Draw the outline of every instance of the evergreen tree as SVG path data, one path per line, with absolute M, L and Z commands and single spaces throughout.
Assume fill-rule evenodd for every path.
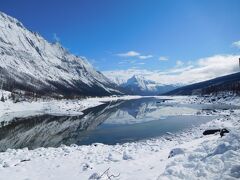
M 0 101 L 5 102 L 5 97 L 4 99 L 3 93 L 1 98 Z

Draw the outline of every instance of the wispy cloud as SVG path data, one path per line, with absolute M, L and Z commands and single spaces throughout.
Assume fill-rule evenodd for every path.
M 240 48 L 240 41 L 235 41 L 237 42 L 233 42 L 232 45 L 237 48 Z
M 125 53 L 121 53 L 117 54 L 117 56 L 122 57 L 133 57 L 144 60 L 145 59 L 149 59 L 153 57 L 153 55 L 148 54 L 150 55 L 144 55 L 136 51 L 129 51 Z
M 96 66 L 97 61 L 94 59 L 89 59 L 87 60 L 91 63 L 89 64 Z
M 118 62 L 119 65 L 124 65 L 129 64 L 133 65 L 140 64 L 136 62 L 138 61 L 131 59 L 125 59 L 123 60 Z
M 176 63 L 176 67 L 180 67 L 184 66 L 184 62 L 180 61 L 182 60 L 177 60 Z
M 160 56 L 159 59 L 161 61 L 165 61 L 169 60 L 169 58 L 165 56 Z
M 142 60 L 147 59 L 154 57 L 151 55 L 142 55 L 138 56 L 139 58 L 140 59 L 144 59 Z
M 117 54 L 118 56 L 123 57 L 136 57 L 140 56 L 140 53 L 139 53 L 135 51 L 129 51 L 125 53 L 121 53 Z
M 168 70 L 168 71 L 161 73 L 166 75 L 169 74 L 167 75 L 172 74 L 177 74 L 188 71 L 194 68 L 194 66 L 190 65 L 188 66 L 176 67 Z
M 53 37 L 54 41 L 59 42 L 60 42 L 60 39 L 56 33 L 53 33 Z

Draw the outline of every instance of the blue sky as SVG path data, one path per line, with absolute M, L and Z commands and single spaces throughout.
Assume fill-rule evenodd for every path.
M 129 69 L 133 68 L 164 71 L 182 63 L 188 64 L 189 61 L 193 62 L 201 58 L 221 54 L 235 54 L 239 52 L 239 49 L 233 47 L 232 43 L 240 40 L 240 0 L 129 0 L 23 0 L 0 0 L 0 10 L 18 19 L 29 29 L 38 32 L 49 41 L 54 41 L 54 37 L 58 37 L 61 43 L 73 53 L 87 57 L 97 69 L 104 71 L 109 70 Z

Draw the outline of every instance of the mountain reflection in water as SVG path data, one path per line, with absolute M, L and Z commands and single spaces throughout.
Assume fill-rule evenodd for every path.
M 43 115 L 21 118 L 15 118 L 8 124 L 0 128 L 0 151 L 4 151 L 9 148 L 14 149 L 27 147 L 30 149 L 34 149 L 40 147 L 57 147 L 63 144 L 68 145 L 75 144 L 79 145 L 97 143 L 113 144 L 133 141 L 160 136 L 169 132 L 175 133 L 176 132 L 208 121 L 214 118 L 213 116 L 196 116 L 195 114 L 202 109 L 198 107 L 193 108 L 186 106 L 168 106 L 157 102 L 162 100 L 151 98 L 142 98 L 133 100 L 111 102 L 83 111 L 83 115 L 75 116 L 55 116 L 47 114 Z

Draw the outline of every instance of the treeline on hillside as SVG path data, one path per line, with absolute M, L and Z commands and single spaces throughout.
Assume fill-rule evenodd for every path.
M 100 96 L 102 95 L 103 96 L 101 91 L 100 89 L 96 87 L 96 91 L 96 95 L 93 95 L 95 92 L 89 91 L 87 86 L 85 87 L 81 85 L 83 84 L 77 84 L 78 82 L 75 83 L 75 87 L 71 86 L 70 84 L 66 87 L 63 85 L 56 82 L 49 82 L 49 84 L 44 84 L 40 81 L 35 80 L 35 79 L 28 76 L 25 77 L 25 82 L 19 82 L 10 76 L 2 73 L 0 67 L 0 93 L 2 89 L 11 92 L 11 96 L 9 97 L 1 97 L 4 95 L 0 94 L 0 100 L 3 101 L 7 98 L 7 99 L 11 99 L 15 102 L 16 100 L 16 102 L 28 99 L 33 100 L 38 98 L 45 99 L 51 98 L 56 99 L 80 99 L 90 97 Z M 80 88 L 75 88 L 78 87 Z
M 234 94 L 240 95 L 240 81 L 235 81 L 237 82 L 233 82 L 226 84 L 213 85 L 206 88 L 202 89 L 202 92 L 200 92 L 204 95 L 205 94 L 218 94 L 220 92 L 230 92 Z
M 30 101 L 28 102 L 37 101 L 40 99 L 43 100 L 48 100 L 53 99 L 57 100 L 66 99 L 77 99 L 79 100 L 92 97 L 94 96 L 75 96 L 67 97 L 59 95 L 51 95 L 53 94 L 47 95 L 40 95 L 34 92 L 26 91 L 17 89 L 13 89 L 10 93 L 5 93 L 1 92 L 3 90 L 0 90 L 0 99 L 1 102 L 5 102 L 5 101 L 10 99 L 11 100 L 15 103 L 25 101 Z

